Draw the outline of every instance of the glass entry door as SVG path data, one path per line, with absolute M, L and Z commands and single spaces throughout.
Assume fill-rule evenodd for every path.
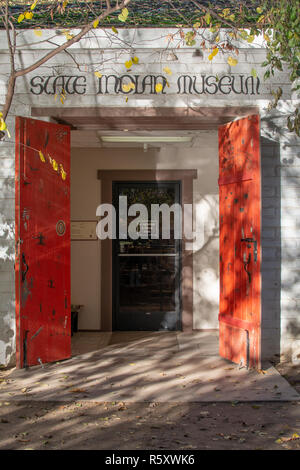
M 151 218 L 151 209 L 154 205 L 160 205 L 164 204 L 170 207 L 175 203 L 180 204 L 180 182 L 119 182 L 113 184 L 114 207 L 116 208 L 116 230 L 117 238 L 113 243 L 113 280 L 114 330 L 133 331 L 140 330 L 149 331 L 166 330 L 181 330 L 180 285 L 180 265 L 181 243 L 180 239 L 175 239 L 173 230 L 177 227 L 174 212 L 170 211 L 166 216 L 169 221 L 169 228 L 170 236 L 166 239 L 166 234 L 162 232 L 162 215 L 155 219 Z M 120 196 L 127 196 L 127 211 L 135 204 L 142 204 L 147 210 L 147 217 L 143 216 L 141 221 L 141 212 L 137 212 L 134 216 L 127 215 L 124 222 L 123 217 L 124 213 L 119 209 Z M 130 225 L 133 221 L 141 238 L 134 239 L 130 238 Z M 121 239 L 119 229 L 122 224 L 122 230 L 129 233 L 127 237 L 123 234 Z M 137 216 L 141 223 L 134 222 Z

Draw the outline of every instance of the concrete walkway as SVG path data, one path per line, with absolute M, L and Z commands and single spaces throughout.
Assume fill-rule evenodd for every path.
M 300 396 L 270 364 L 261 372 L 242 369 L 218 356 L 218 332 L 209 332 L 195 332 L 190 334 L 178 332 L 159 332 L 155 333 L 137 332 L 93 333 L 76 333 L 73 338 L 73 353 L 89 351 L 62 362 L 32 367 L 27 370 L 15 370 L 7 377 L 8 381 L 0 386 L 0 401 L 26 400 L 47 401 L 67 401 L 81 400 L 107 402 L 117 401 L 136 402 L 207 402 L 300 401 Z

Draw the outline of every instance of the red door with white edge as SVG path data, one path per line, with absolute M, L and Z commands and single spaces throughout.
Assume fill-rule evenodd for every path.
M 66 126 L 20 117 L 16 117 L 16 203 L 15 207 L 16 239 L 15 277 L 16 291 L 16 335 L 17 367 L 21 368 L 65 359 L 71 357 L 70 281 L 70 128 Z
M 258 115 L 252 115 L 221 126 L 219 132 L 219 211 L 220 233 L 220 302 L 219 325 L 219 351 L 221 356 L 233 362 L 249 368 L 261 368 L 261 275 L 260 271 L 261 259 L 261 182 L 260 159 L 260 121 Z

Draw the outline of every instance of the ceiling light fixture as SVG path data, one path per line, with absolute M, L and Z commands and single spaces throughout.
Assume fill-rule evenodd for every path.
M 191 142 L 193 136 L 100 136 L 102 142 L 113 143 L 126 143 L 130 142 L 143 143 L 153 143 L 157 142 L 168 143 L 178 143 Z

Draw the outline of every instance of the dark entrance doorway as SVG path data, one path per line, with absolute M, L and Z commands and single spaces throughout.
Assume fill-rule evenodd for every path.
M 176 221 L 173 210 L 169 211 L 170 231 L 170 238 L 164 238 L 162 231 L 162 213 L 156 221 L 150 220 L 151 214 L 151 205 L 156 204 L 160 206 L 165 203 L 169 208 L 174 204 L 180 204 L 180 182 L 150 182 L 113 182 L 113 197 L 117 218 L 116 232 L 117 238 L 113 243 L 113 330 L 142 331 L 181 330 L 181 291 L 180 287 L 181 239 L 174 239 L 174 229 Z M 119 196 L 127 196 L 127 208 L 135 204 L 142 204 L 146 207 L 148 216 L 142 220 L 138 226 L 138 230 L 143 238 L 133 239 L 131 237 L 119 238 Z M 125 225 L 129 232 L 131 222 L 142 214 L 138 211 L 135 216 L 128 216 Z

